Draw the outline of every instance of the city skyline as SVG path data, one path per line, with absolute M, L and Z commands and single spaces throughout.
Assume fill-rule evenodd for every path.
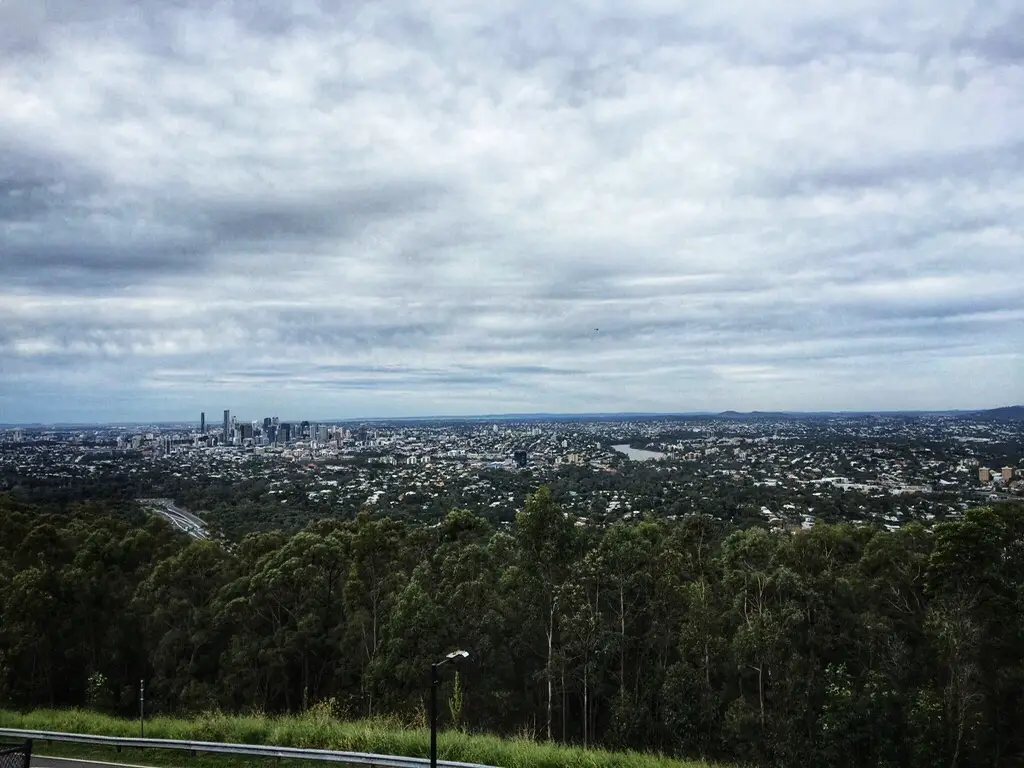
M 850 0 L 809 8 L 771 0 L 755 7 L 717 3 L 463 5 L 454 1 L 343 5 L 283 3 L 274 7 L 139 0 L 45 7 L 34 0 L 7 0 L 0 10 L 0 423 L 104 422 L 191 418 L 221 402 L 238 412 L 311 413 L 341 419 L 501 413 L 937 410 L 990 408 L 1024 401 L 1024 313 L 1020 293 L 1024 167 L 1024 51 L 1012 33 L 1024 19 L 1010 4 Z
M 777 415 L 788 417 L 843 416 L 877 415 L 881 416 L 904 415 L 960 415 L 985 414 L 995 411 L 1021 411 L 1009 421 L 1020 421 L 1024 413 L 1024 405 L 1009 404 L 990 408 L 913 409 L 871 409 L 748 411 L 739 411 L 734 409 L 681 411 L 525 412 L 406 415 L 306 416 L 259 416 L 239 418 L 237 414 L 230 413 L 228 424 L 263 424 L 271 418 L 275 426 L 287 424 L 334 425 L 381 422 L 427 422 L 488 421 L 597 420 L 700 418 L 711 417 L 746 418 Z M 78 427 L 101 426 L 124 427 L 167 425 L 183 426 L 198 424 L 202 434 L 221 435 L 225 427 L 223 423 L 214 424 L 202 419 L 206 412 L 201 412 L 201 419 L 156 418 L 134 421 L 115 421 L 0 422 L 0 428 L 35 427 Z

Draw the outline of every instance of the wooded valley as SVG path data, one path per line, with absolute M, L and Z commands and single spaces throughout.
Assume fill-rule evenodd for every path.
M 0 707 L 85 706 L 129 715 L 136 711 L 138 682 L 145 679 L 147 712 L 296 712 L 333 698 L 348 717 L 393 713 L 412 721 L 423 714 L 431 663 L 452 648 L 468 648 L 472 657 L 444 687 L 443 724 L 500 733 L 532 733 L 539 739 L 654 750 L 725 761 L 817 766 L 890 765 L 1003 765 L 1024 755 L 1024 518 L 1015 507 L 976 508 L 929 531 L 914 523 L 894 532 L 843 525 L 822 525 L 793 535 L 734 529 L 703 515 L 579 528 L 541 488 L 507 531 L 470 512 L 453 510 L 436 526 L 361 515 L 354 521 L 319 521 L 294 534 L 254 533 L 233 545 L 192 541 L 127 504 L 34 505 L 0 495 Z

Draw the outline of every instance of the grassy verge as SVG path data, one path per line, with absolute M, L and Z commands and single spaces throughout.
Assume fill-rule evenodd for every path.
M 209 714 L 190 719 L 159 717 L 146 720 L 146 737 L 331 749 L 419 757 L 427 757 L 430 732 L 423 728 L 410 729 L 385 719 L 342 722 L 318 715 L 274 717 Z M 448 730 L 438 734 L 438 752 L 441 759 L 478 763 L 505 768 L 698 768 L 707 768 L 706 764 L 682 761 L 657 755 L 592 750 Z M 40 710 L 27 713 L 0 711 L 0 727 L 118 736 L 138 736 L 138 722 L 81 710 Z M 111 748 L 39 743 L 34 750 L 39 754 L 79 757 L 155 766 L 182 765 L 198 768 L 233 768 L 254 763 L 250 760 L 208 755 L 191 757 L 179 752 L 124 750 L 119 754 Z M 281 761 L 303 768 L 312 764 L 306 761 Z M 264 768 L 275 768 L 270 763 L 264 763 Z

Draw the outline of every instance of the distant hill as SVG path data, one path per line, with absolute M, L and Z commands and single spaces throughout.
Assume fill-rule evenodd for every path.
M 732 410 L 728 410 L 717 414 L 717 418 L 730 419 L 791 419 L 812 414 L 779 412 L 764 412 L 760 411 L 740 412 Z
M 1024 422 L 1024 405 L 1008 406 L 971 412 L 964 414 L 965 417 L 977 420 L 1008 422 Z

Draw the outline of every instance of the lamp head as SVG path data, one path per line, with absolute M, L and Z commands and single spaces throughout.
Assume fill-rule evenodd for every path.
M 446 655 L 446 659 L 451 660 L 455 660 L 468 658 L 469 652 L 465 650 L 455 650 Z

